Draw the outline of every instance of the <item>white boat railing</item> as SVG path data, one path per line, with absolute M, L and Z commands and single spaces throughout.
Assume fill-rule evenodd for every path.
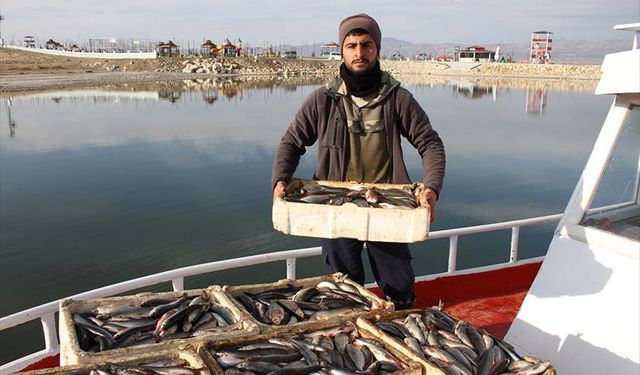
M 296 279 L 296 263 L 298 258 L 302 258 L 321 255 L 321 247 L 308 248 L 283 251 L 218 261 L 185 267 L 150 275 L 126 281 L 67 297 L 77 300 L 82 300 L 106 297 L 170 281 L 174 291 L 184 290 L 184 278 L 219 271 L 273 262 L 282 260 L 286 261 L 286 277 L 291 280 Z M 518 260 L 520 228 L 525 226 L 540 225 L 556 221 L 561 218 L 562 214 L 555 214 L 546 216 L 475 226 L 451 229 L 431 232 L 428 236 L 430 240 L 449 238 L 449 262 L 447 272 L 437 274 L 418 277 L 417 281 L 425 280 L 446 275 L 466 274 L 476 272 L 480 272 L 496 268 L 504 268 L 506 264 L 502 264 L 459 271 L 456 269 L 458 248 L 458 239 L 462 236 L 511 229 L 510 259 L 506 266 L 513 266 L 526 263 L 531 263 L 532 259 L 522 261 Z M 35 320 L 40 319 L 44 335 L 45 349 L 0 366 L 0 375 L 8 374 L 20 370 L 29 365 L 59 352 L 59 341 L 55 321 L 55 315 L 58 311 L 60 302 L 63 298 L 39 306 L 6 316 L 0 319 L 0 331 Z M 372 284 L 366 287 L 376 286 Z

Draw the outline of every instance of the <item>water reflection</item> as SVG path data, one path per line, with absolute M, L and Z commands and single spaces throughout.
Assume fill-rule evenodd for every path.
M 7 122 L 9 126 L 10 136 L 10 137 L 14 137 L 15 135 L 16 121 L 12 118 L 11 113 L 11 109 L 12 103 L 11 99 L 7 99 L 5 102 L 5 108 L 7 113 L 7 117 L 8 121 Z
M 473 82 L 469 81 L 458 81 L 451 83 L 452 91 L 455 97 L 462 96 L 471 99 L 478 99 L 490 93 L 495 101 L 498 97 L 495 95 L 497 91 L 495 86 L 487 86 L 479 85 Z
M 10 139 L 16 137 L 16 121 L 30 120 L 21 109 L 33 108 L 47 110 L 50 105 L 57 109 L 61 119 L 58 124 L 65 124 L 65 130 L 48 128 L 42 129 L 35 138 L 30 134 L 20 142 L 11 145 L 17 149 L 55 149 L 75 142 L 76 146 L 118 144 L 152 136 L 156 141 L 170 139 L 197 139 L 198 135 L 218 138 L 225 135 L 237 136 L 241 131 L 237 125 L 221 126 L 204 130 L 198 129 L 196 124 L 180 118 L 176 120 L 182 123 L 179 134 L 174 130 L 166 130 L 162 135 L 158 130 L 169 114 L 159 115 L 166 110 L 180 105 L 188 107 L 203 102 L 205 110 L 215 108 L 233 112 L 233 117 L 252 118 L 247 123 L 263 121 L 264 117 L 253 113 L 256 106 L 255 99 L 261 97 L 262 113 L 268 113 L 275 97 L 287 103 L 301 102 L 308 93 L 325 82 L 324 78 L 291 77 L 286 79 L 279 77 L 219 77 L 215 78 L 111 85 L 75 90 L 29 93 L 5 98 L 5 108 Z M 469 107 L 469 111 L 493 111 L 483 106 L 496 106 L 522 107 L 516 103 L 507 103 L 514 100 L 524 102 L 525 112 L 533 117 L 541 117 L 546 114 L 548 103 L 548 91 L 555 90 L 586 92 L 593 91 L 596 81 L 537 80 L 445 77 L 399 77 L 401 83 L 416 95 L 425 88 L 432 93 L 441 90 L 455 100 L 473 100 L 479 102 L 486 98 L 489 102 L 481 107 Z M 82 124 L 72 136 L 63 136 L 75 121 L 69 110 L 69 103 L 74 107 L 77 116 L 86 110 L 80 108 L 87 105 L 102 106 L 108 115 L 101 116 L 97 107 L 89 111 L 95 114 L 90 124 Z M 221 99 L 228 101 L 250 100 L 241 110 L 237 107 L 228 107 L 220 104 Z M 117 117 L 108 107 L 120 110 L 132 107 L 134 113 Z M 100 129 L 101 122 L 121 131 L 107 134 Z M 151 127 L 149 120 L 138 118 L 152 107 L 156 108 L 146 117 L 156 118 Z M 297 107 L 288 109 L 285 118 L 294 113 Z M 271 129 L 274 137 L 283 130 Z M 285 111 L 281 105 L 279 111 Z M 170 104 L 164 107 L 161 103 Z M 431 103 L 424 103 L 430 107 Z
M 546 88 L 528 88 L 526 95 L 526 113 L 533 115 L 542 116 L 545 111 L 547 103 L 547 92 Z
M 89 89 L 57 92 L 27 93 L 13 97 L 27 97 L 37 101 L 49 100 L 59 104 L 62 100 L 73 101 L 114 102 L 144 100 L 160 100 L 175 104 L 184 101 L 202 100 L 208 106 L 212 106 L 222 97 L 229 99 L 242 99 L 245 89 L 266 89 L 272 92 L 275 88 L 287 92 L 296 92 L 300 86 L 318 86 L 324 84 L 325 79 L 301 77 L 286 78 L 278 77 L 217 77 L 215 78 L 128 84 L 107 85 Z M 592 92 L 597 84 L 596 80 L 550 80 L 528 79 L 486 78 L 432 77 L 397 76 L 404 86 L 428 86 L 432 88 L 438 86 L 450 87 L 454 98 L 479 99 L 487 95 L 495 102 L 504 94 L 510 95 L 511 89 L 526 90 L 526 113 L 540 116 L 544 114 L 548 102 L 547 95 L 548 90 L 556 90 L 576 92 Z

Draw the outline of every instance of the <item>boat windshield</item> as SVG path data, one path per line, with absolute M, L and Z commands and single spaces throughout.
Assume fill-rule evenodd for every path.
M 591 206 L 581 223 L 583 225 L 593 227 L 635 240 L 640 242 L 640 106 L 633 106 L 628 114 L 622 134 L 611 158 L 609 164 L 600 184 Z

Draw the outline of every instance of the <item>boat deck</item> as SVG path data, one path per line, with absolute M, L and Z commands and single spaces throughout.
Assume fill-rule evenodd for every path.
M 442 303 L 445 310 L 458 319 L 464 320 L 493 334 L 500 338 L 504 338 L 522 303 L 540 267 L 541 261 L 510 268 L 463 275 L 445 276 L 430 280 L 415 282 L 416 301 L 413 307 L 422 309 Z M 381 291 L 375 287 L 372 291 L 382 297 Z
M 415 285 L 416 299 L 414 308 L 424 309 L 442 303 L 445 310 L 457 318 L 466 321 L 491 333 L 500 338 L 504 338 L 522 303 L 540 267 L 541 262 L 537 262 L 488 271 L 456 275 L 446 275 L 432 279 L 417 281 Z M 54 367 L 59 366 L 59 356 L 55 355 L 37 362 L 27 367 L 22 371 Z M 370 289 L 381 297 L 383 293 L 377 288 Z

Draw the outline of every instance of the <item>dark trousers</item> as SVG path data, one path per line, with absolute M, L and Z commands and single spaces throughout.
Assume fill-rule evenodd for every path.
M 414 270 L 411 263 L 411 256 L 408 245 L 404 243 L 370 242 L 366 242 L 368 255 L 374 277 L 378 285 L 382 290 L 392 301 L 410 305 L 414 299 L 413 287 L 415 280 Z M 365 242 L 352 239 L 321 239 L 323 260 L 328 273 L 341 272 L 357 283 L 363 285 L 365 280 L 365 274 L 361 255 Z

